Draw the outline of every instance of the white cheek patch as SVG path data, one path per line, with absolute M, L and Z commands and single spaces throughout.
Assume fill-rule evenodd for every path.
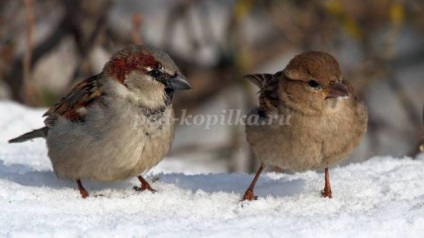
M 81 107 L 77 109 L 76 112 L 80 115 L 82 116 L 87 114 L 87 110 L 88 111 L 86 107 Z
M 340 101 L 341 100 L 345 100 L 351 98 L 348 96 L 343 96 L 335 98 Z
M 122 97 L 128 96 L 129 92 L 128 88 L 124 85 L 118 82 L 114 82 L 115 86 L 114 84 L 113 90 L 117 93 L 116 94 Z
M 135 104 L 143 106 L 149 108 L 156 108 L 160 106 L 164 105 L 164 97 L 163 90 L 157 87 L 163 85 L 149 76 L 142 76 L 134 73 L 130 73 L 127 77 L 127 86 L 124 85 L 116 81 L 112 82 L 110 89 L 115 93 L 113 94 L 121 98 L 124 98 Z

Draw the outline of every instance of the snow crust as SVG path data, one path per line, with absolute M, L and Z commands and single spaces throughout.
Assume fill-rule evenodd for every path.
M 293 174 L 267 173 L 260 177 L 255 193 L 260 197 L 254 202 L 239 202 L 240 198 L 252 179 L 252 175 L 241 173 L 234 174 L 218 173 L 205 167 L 193 166 L 183 159 L 167 158 L 147 175 L 148 180 L 156 180 L 152 185 L 159 192 L 135 192 L 132 187 L 139 184 L 136 179 L 115 183 L 98 183 L 83 181 L 91 196 L 85 200 L 81 198 L 74 182 L 57 179 L 51 167 L 43 139 L 20 144 L 7 145 L 7 140 L 29 130 L 38 128 L 43 125 L 41 116 L 46 109 L 32 109 L 10 102 L 0 102 L 0 236 L 5 237 L 201 237 L 408 237 L 424 237 L 424 155 L 414 158 L 393 158 L 389 156 L 374 157 L 363 163 L 330 169 L 333 199 L 321 198 L 319 192 L 324 186 L 324 174 L 313 171 Z

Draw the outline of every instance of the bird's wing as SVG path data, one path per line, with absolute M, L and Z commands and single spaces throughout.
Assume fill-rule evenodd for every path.
M 280 71 L 275 74 L 260 74 L 246 75 L 245 78 L 252 82 L 260 88 L 259 95 L 259 106 L 258 111 L 259 115 L 264 117 L 268 117 L 269 115 L 278 113 L 278 105 L 279 101 L 278 92 L 278 83 L 282 73 L 282 71 Z
M 68 95 L 62 98 L 42 116 L 46 118 L 44 122 L 47 127 L 51 127 L 56 123 L 57 118 L 62 117 L 67 119 L 73 122 L 82 122 L 87 112 L 87 108 L 99 97 L 103 95 L 102 91 L 100 89 L 100 79 L 101 77 L 100 74 L 89 78 L 79 83 L 70 91 Z
M 271 80 L 273 76 L 273 74 L 252 74 L 248 75 L 245 75 L 244 78 L 248 80 L 254 84 L 258 87 L 261 88 L 269 82 L 269 80 Z

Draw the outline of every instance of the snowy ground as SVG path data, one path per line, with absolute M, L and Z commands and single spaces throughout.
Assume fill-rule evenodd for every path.
M 311 171 L 292 175 L 271 173 L 263 174 L 258 183 L 256 193 L 260 199 L 249 203 L 238 202 L 253 176 L 245 174 L 208 173 L 208 167 L 194 166 L 169 157 L 149 174 L 148 179 L 159 178 L 152 185 L 159 191 L 154 194 L 147 192 L 138 193 L 130 189 L 138 183 L 135 179 L 113 184 L 84 182 L 92 196 L 87 199 L 81 199 L 74 183 L 57 179 L 52 171 L 43 140 L 14 145 L 7 144 L 6 140 L 27 130 L 37 128 L 42 125 L 41 115 L 43 110 L 28 109 L 13 103 L 0 102 L 0 236 L 9 237 L 108 237 L 112 236 L 161 237 L 235 237 L 382 237 L 423 237 L 424 230 L 424 156 L 415 159 L 405 158 L 376 157 L 360 164 L 354 164 L 330 170 L 334 199 L 322 199 L 318 193 L 323 186 L 323 174 Z

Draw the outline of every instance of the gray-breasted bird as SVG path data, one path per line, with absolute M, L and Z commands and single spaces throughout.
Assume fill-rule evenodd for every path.
M 254 196 L 254 186 L 265 165 L 269 165 L 292 171 L 302 171 L 312 169 L 325 168 L 325 186 L 321 196 L 331 198 L 332 194 L 330 185 L 328 167 L 337 163 L 346 158 L 359 143 L 367 128 L 367 111 L 363 103 L 358 101 L 354 94 L 353 86 L 343 77 L 337 61 L 329 54 L 322 52 L 305 52 L 293 58 L 285 69 L 274 74 L 266 74 L 246 75 L 248 79 L 260 88 L 259 105 L 248 117 L 255 116 L 259 117 L 259 123 L 246 124 L 246 131 L 247 139 L 256 156 L 261 162 L 261 166 L 250 186 L 243 196 L 243 200 L 252 200 Z M 290 125 L 281 125 L 280 116 L 290 117 Z M 276 118 L 270 122 L 269 118 Z
M 175 90 L 191 89 L 191 85 L 181 73 L 171 58 L 164 52 L 158 49 L 143 46 L 131 45 L 114 54 L 101 73 L 85 80 L 75 86 L 68 95 L 61 99 L 45 113 L 45 127 L 27 133 L 9 141 L 11 143 L 21 142 L 43 136 L 47 141 L 48 152 L 54 171 L 58 177 L 75 180 L 83 198 L 87 197 L 88 193 L 82 185 L 81 179 L 89 179 L 95 181 L 117 181 L 126 179 L 136 175 L 142 184 L 138 190 L 153 190 L 140 174 L 147 171 L 160 162 L 169 151 L 174 137 L 174 126 L 172 101 Z

